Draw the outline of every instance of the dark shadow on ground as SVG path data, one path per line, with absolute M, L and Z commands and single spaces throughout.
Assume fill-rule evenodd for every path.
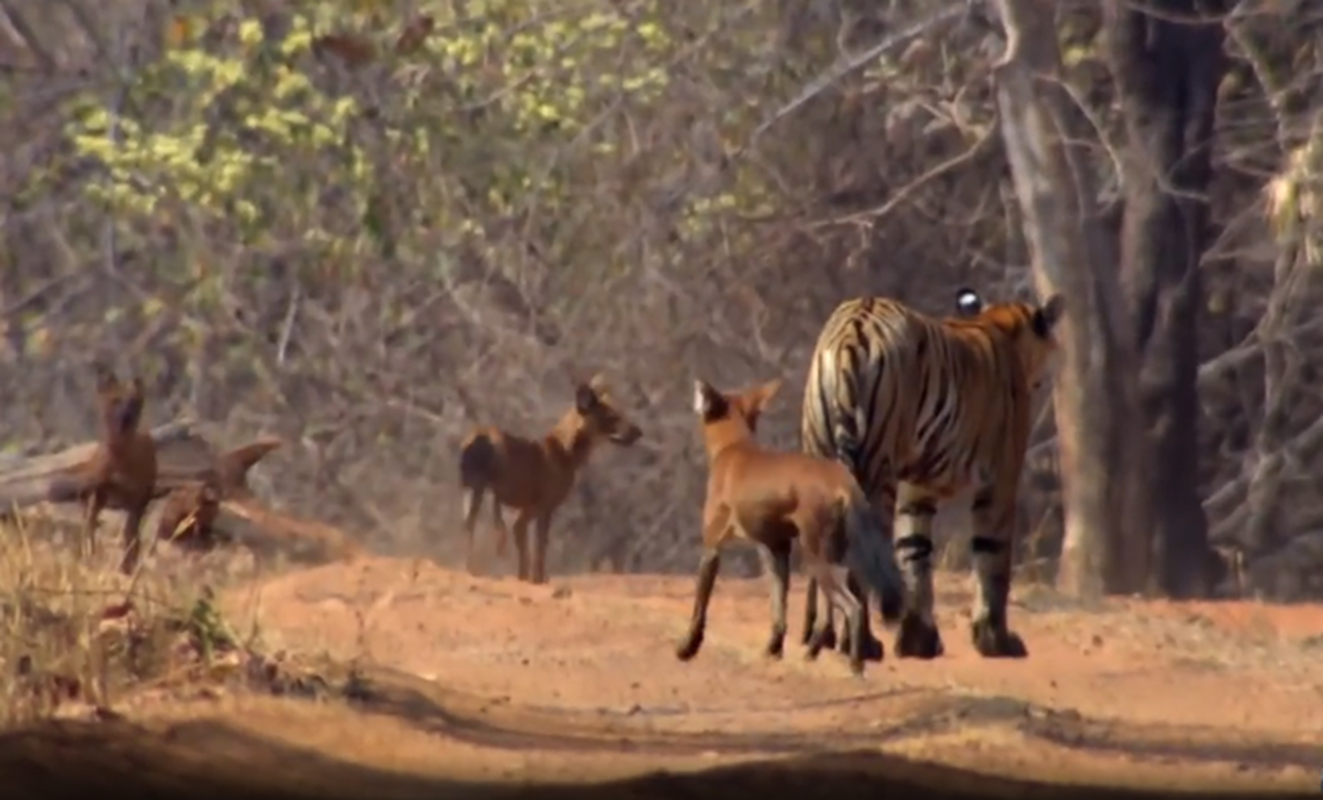
M 996 778 L 871 752 L 831 754 L 716 768 L 701 773 L 649 775 L 635 779 L 592 785 L 485 785 L 416 777 L 358 766 L 246 734 L 219 723 L 184 723 L 162 733 L 151 733 L 124 722 L 90 723 L 59 722 L 0 735 L 0 793 L 7 800 L 67 797 L 80 793 L 113 792 L 156 800 L 199 800 L 206 798 L 266 797 L 293 800 L 317 798 L 373 798 L 379 800 L 410 800 L 414 798 L 526 798 L 608 800 L 653 800 L 761 798 L 788 794 L 802 799 L 873 800 L 880 796 L 950 798 L 1002 797 L 1142 800 L 1173 795 L 1166 793 L 1077 787 Z M 1278 798 L 1316 798 L 1318 793 L 1274 794 Z M 1218 794 L 1224 800 L 1261 795 Z

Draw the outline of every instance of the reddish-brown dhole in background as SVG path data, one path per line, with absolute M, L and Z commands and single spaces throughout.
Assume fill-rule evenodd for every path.
M 883 536 L 867 500 L 847 468 L 839 461 L 764 449 L 753 439 L 758 419 L 782 381 L 777 380 L 736 393 L 724 394 L 702 381 L 696 381 L 694 399 L 710 467 L 703 517 L 703 548 L 690 627 L 675 651 L 680 660 L 690 660 L 704 642 L 707 609 L 719 570 L 721 547 L 736 537 L 755 543 L 771 578 L 772 627 L 765 653 L 774 659 L 782 656 L 787 627 L 786 610 L 792 545 L 797 538 L 803 549 L 805 568 L 847 618 L 853 632 L 863 632 L 862 607 L 847 587 L 851 572 L 879 596 L 882 616 L 888 621 L 899 619 L 903 586 L 890 541 Z M 850 662 L 854 674 L 863 674 L 862 636 L 855 636 Z M 835 540 L 842 532 L 848 543 L 849 568 L 837 562 Z
M 53 481 L 48 495 L 53 502 L 84 501 L 87 505 L 80 549 L 85 557 L 96 551 L 96 529 L 101 511 L 107 507 L 123 510 L 126 514 L 122 536 L 124 548 L 119 569 L 126 574 L 134 573 L 141 555 L 141 523 L 154 494 L 157 475 L 157 447 L 149 433 L 139 430 L 145 401 L 141 380 L 135 376 L 128 385 L 122 384 L 109 367 L 97 363 L 94 368 L 96 375 L 96 399 L 99 433 L 97 450 L 86 466 Z
M 629 447 L 641 437 L 641 430 L 622 413 L 611 398 L 605 379 L 599 375 L 576 387 L 574 404 L 546 436 L 536 440 L 511 434 L 491 426 L 477 428 L 461 444 L 460 473 L 464 496 L 464 523 L 467 540 L 466 566 L 470 573 L 475 573 L 474 542 L 476 520 L 486 495 L 491 494 L 497 554 L 504 555 L 507 533 L 500 507 L 512 507 L 517 514 L 513 527 L 518 563 L 518 579 L 542 584 L 547 581 L 546 561 L 549 527 L 553 514 L 569 495 L 577 474 L 599 442 L 606 441 Z M 528 525 L 535 524 L 535 547 L 530 561 L 527 533 Z

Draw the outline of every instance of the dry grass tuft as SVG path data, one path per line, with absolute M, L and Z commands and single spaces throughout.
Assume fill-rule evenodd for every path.
M 244 641 L 220 615 L 212 601 L 219 582 L 226 580 L 227 571 L 167 556 L 147 560 L 132 577 L 119 574 L 113 526 L 102 525 L 97 557 L 80 561 L 69 524 L 29 515 L 0 523 L 0 730 L 55 716 L 106 715 L 136 690 L 212 679 L 237 667 L 241 654 L 250 653 L 257 634 L 254 627 Z

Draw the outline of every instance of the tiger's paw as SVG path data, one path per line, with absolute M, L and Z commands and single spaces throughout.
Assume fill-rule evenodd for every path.
M 1010 630 L 1004 625 L 995 625 L 989 620 L 985 618 L 973 621 L 971 632 L 974 648 L 983 656 L 989 658 L 1023 658 L 1028 656 L 1027 648 L 1020 636 Z
M 901 620 L 894 647 L 895 654 L 901 658 L 915 658 L 927 660 L 937 658 L 944 654 L 944 647 L 936 625 L 924 620 L 917 614 L 907 613 Z

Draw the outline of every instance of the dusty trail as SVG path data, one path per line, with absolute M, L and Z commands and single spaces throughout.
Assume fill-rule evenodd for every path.
M 132 711 L 144 763 L 164 746 L 207 751 L 206 768 L 223 772 L 223 753 L 246 765 L 223 780 L 305 781 L 320 793 L 389 785 L 398 797 L 434 796 L 440 781 L 466 781 L 460 794 L 493 792 L 629 779 L 628 797 L 753 794 L 801 782 L 808 796 L 875 796 L 882 780 L 897 789 L 914 782 L 958 796 L 1031 791 L 1026 783 L 1094 785 L 1105 797 L 1123 789 L 1276 791 L 1316 797 L 1323 756 L 1323 618 L 1321 606 L 1115 602 L 1096 608 L 1070 607 L 1045 590 L 1017 589 L 1014 622 L 1031 649 L 1025 662 L 996 662 L 978 658 L 967 641 L 965 578 L 944 575 L 939 598 L 948 655 L 929 664 L 888 659 L 857 680 L 834 653 L 806 663 L 797 644 L 780 663 L 762 658 L 769 604 L 762 581 L 727 579 L 718 586 L 705 650 L 691 663 L 677 663 L 671 649 L 687 618 L 693 583 L 689 577 L 581 576 L 532 587 L 506 579 L 476 579 L 420 561 L 375 558 L 292 573 L 234 590 L 224 599 L 228 616 L 241 629 L 255 618 L 268 648 L 323 657 L 342 666 L 324 673 L 334 686 L 352 685 L 350 703 L 230 695 L 141 699 Z M 266 774 L 260 764 L 283 748 L 297 749 Z M 778 767 L 739 767 L 770 758 Z
M 858 681 L 835 655 L 808 664 L 794 647 L 783 662 L 768 662 L 759 654 L 767 623 L 767 598 L 762 581 L 726 580 L 719 588 L 706 650 L 690 664 L 676 663 L 670 650 L 687 617 L 692 580 L 680 576 L 571 577 L 537 588 L 505 579 L 474 579 L 421 561 L 377 559 L 288 575 L 230 596 L 232 614 L 254 613 L 293 652 L 325 651 L 336 659 L 369 661 L 395 671 L 389 678 L 379 673 L 366 706 L 428 721 L 454 738 L 485 747 L 719 755 L 782 754 L 857 748 L 922 749 L 945 738 L 1009 737 L 1065 759 L 1128 759 L 1150 763 L 1232 764 L 1237 772 L 1300 772 L 1313 781 L 1323 761 L 1323 674 L 1323 607 L 1114 603 L 1098 609 L 1070 608 L 1045 591 L 1022 591 L 1014 614 L 1033 654 L 1026 662 L 992 662 L 979 658 L 965 640 L 966 581 L 954 575 L 943 580 L 940 603 L 949 656 L 929 664 L 889 659 Z

